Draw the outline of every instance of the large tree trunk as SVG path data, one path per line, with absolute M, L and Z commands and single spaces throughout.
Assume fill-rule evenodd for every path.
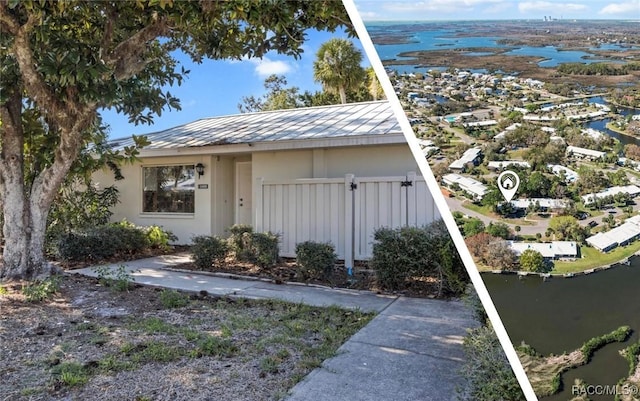
M 4 244 L 2 265 L 0 267 L 0 279 L 32 279 L 48 275 L 52 272 L 52 266 L 45 258 L 44 251 L 48 213 L 55 198 L 81 147 L 81 133 L 93 120 L 96 114 L 88 110 L 75 114 L 75 118 L 65 118 L 69 125 L 60 129 L 60 143 L 56 151 L 52 165 L 40 171 L 31 184 L 25 182 L 24 165 L 24 133 L 22 123 L 22 98 L 17 90 L 12 98 L 0 107 L 0 118 L 3 124 L 0 130 L 1 135 L 0 174 L 0 196 L 4 218 L 3 231 Z
M 23 164 L 24 160 L 23 153 L 24 143 L 21 118 L 22 107 L 20 93 L 16 91 L 11 98 L 0 110 L 0 117 L 3 122 L 2 133 L 2 150 L 0 160 L 0 195 L 3 201 L 3 235 L 4 243 L 2 267 L 0 269 L 0 278 L 20 278 L 26 276 L 30 270 L 28 261 L 30 236 L 27 230 L 29 218 L 27 211 Z
M 3 206 L 4 220 L 3 230 L 5 243 L 3 253 L 3 262 L 0 268 L 0 279 L 32 279 L 49 275 L 52 270 L 52 265 L 46 261 L 44 254 L 44 241 L 46 229 L 46 212 L 32 205 L 22 197 L 13 196 L 5 198 Z M 4 195 L 10 195 L 13 191 L 7 191 Z

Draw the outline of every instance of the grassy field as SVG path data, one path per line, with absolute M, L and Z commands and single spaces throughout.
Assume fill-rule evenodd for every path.
M 594 268 L 617 263 L 622 261 L 633 255 L 640 250 L 640 241 L 639 241 L 625 247 L 620 247 L 608 253 L 602 253 L 594 248 L 583 246 L 581 248 L 582 258 L 574 261 L 555 261 L 552 274 L 558 274 L 577 273 Z M 485 272 L 495 270 L 495 268 L 476 262 L 476 266 L 480 272 Z
M 6 287 L 0 297 L 2 316 L 0 338 L 3 360 L 0 369 L 3 379 L 2 400 L 99 400 L 103 401 L 169 399 L 177 401 L 212 400 L 273 400 L 283 398 L 294 385 L 326 359 L 336 355 L 338 347 L 373 318 L 373 314 L 333 307 L 322 308 L 269 300 L 248 300 L 213 296 L 204 291 L 194 294 L 137 286 L 125 291 L 101 285 L 94 279 L 73 275 L 62 278 L 54 296 L 39 302 L 28 302 L 19 285 Z
M 581 247 L 582 258 L 574 261 L 560 261 L 556 262 L 552 273 L 556 274 L 573 273 L 591 269 L 597 267 L 613 264 L 626 259 L 640 250 L 640 240 L 624 247 L 619 247 L 607 253 L 603 253 L 593 248 L 585 246 Z
M 515 150 L 511 150 L 507 152 L 507 156 L 509 160 L 524 160 L 524 153 L 529 149 L 519 149 Z

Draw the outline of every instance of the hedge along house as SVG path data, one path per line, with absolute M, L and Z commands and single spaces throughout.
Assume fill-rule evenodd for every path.
M 125 179 L 116 182 L 108 171 L 95 173 L 94 179 L 101 188 L 115 184 L 120 192 L 120 202 L 114 209 L 113 221 L 125 219 L 139 225 L 158 224 L 178 236 L 178 243 L 189 243 L 193 235 L 225 235 L 227 228 L 235 224 L 250 224 L 259 232 L 271 231 L 280 235 L 281 256 L 295 257 L 295 244 L 308 240 L 333 243 L 339 258 L 350 268 L 355 260 L 367 260 L 372 254 L 373 233 L 377 228 L 427 224 L 440 216 L 416 164 L 390 106 L 386 101 L 372 102 L 263 112 L 208 118 L 147 135 L 150 144 L 142 149 L 137 164 L 122 166 Z M 110 141 L 112 148 L 120 149 L 133 144 L 131 138 Z

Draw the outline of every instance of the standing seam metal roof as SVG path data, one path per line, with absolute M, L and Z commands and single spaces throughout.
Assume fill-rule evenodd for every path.
M 151 143 L 143 149 L 166 149 L 218 145 L 252 143 L 308 139 L 321 139 L 368 135 L 380 135 L 402 132 L 388 101 L 371 102 L 357 103 L 252 113 L 206 118 L 158 132 L 146 134 L 147 138 Z M 109 143 L 114 149 L 121 149 L 126 146 L 133 146 L 132 138 L 115 139 Z

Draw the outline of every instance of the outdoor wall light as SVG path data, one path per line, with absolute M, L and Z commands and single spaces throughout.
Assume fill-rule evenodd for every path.
M 200 177 L 204 174 L 204 170 L 205 166 L 201 163 L 197 163 L 199 164 L 196 164 L 195 169 L 198 174 L 199 178 Z

